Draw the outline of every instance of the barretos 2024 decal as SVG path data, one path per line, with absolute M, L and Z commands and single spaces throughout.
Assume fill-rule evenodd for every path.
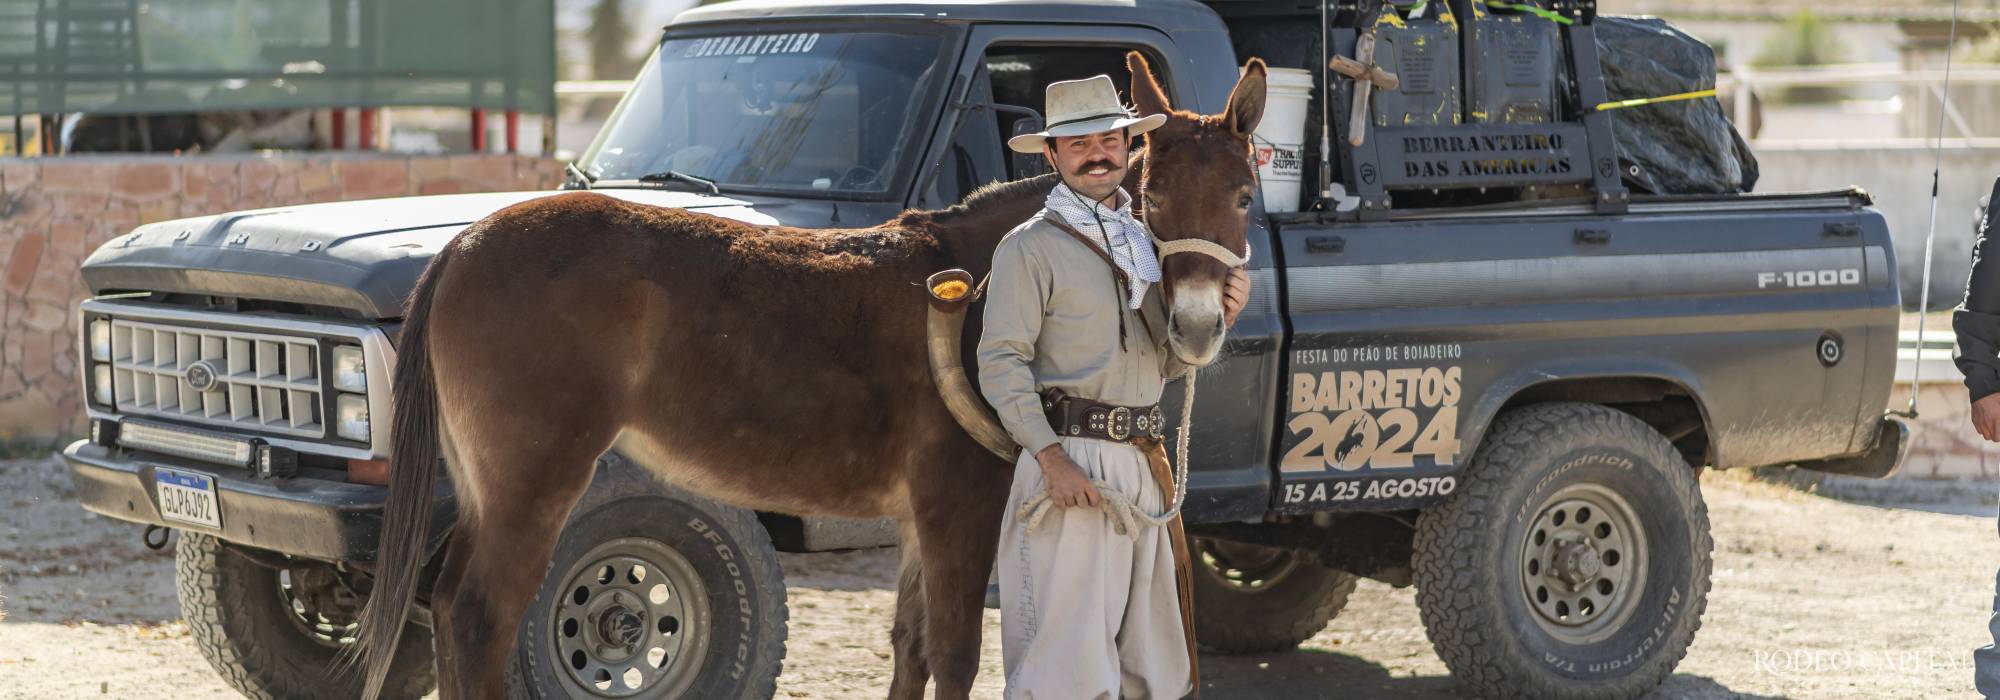
M 1459 408 L 1464 395 L 1463 348 L 1457 344 L 1393 344 L 1294 351 L 1289 386 L 1287 436 L 1280 466 L 1284 483 L 1282 501 L 1289 505 L 1412 499 L 1448 495 L 1456 486 L 1455 477 L 1435 473 L 1450 470 L 1460 457 Z

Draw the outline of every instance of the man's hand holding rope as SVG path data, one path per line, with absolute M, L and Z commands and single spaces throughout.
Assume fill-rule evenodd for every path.
M 1084 472 L 1067 454 L 1058 442 L 1048 446 L 1037 453 L 1036 458 L 1042 469 L 1049 501 L 1057 507 L 1097 507 L 1102 501 L 1102 495 Z
M 1096 486 L 1058 443 L 1049 445 L 1036 453 L 1035 457 L 1043 472 L 1047 501 L 1057 507 L 1100 507 L 1105 500 Z M 1222 302 L 1225 328 L 1232 327 L 1248 300 L 1251 285 L 1246 272 L 1241 268 L 1231 268 L 1224 287 Z

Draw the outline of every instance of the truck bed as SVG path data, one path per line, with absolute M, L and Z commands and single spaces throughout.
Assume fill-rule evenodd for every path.
M 1461 208 L 1396 210 L 1388 221 L 1360 221 L 1348 213 L 1271 214 L 1257 254 L 1272 265 L 1268 275 L 1281 328 L 1242 324 L 1231 334 L 1238 356 L 1214 372 L 1264 375 L 1259 401 L 1275 411 L 1198 416 L 1195 491 L 1234 504 L 1251 474 L 1224 467 L 1276 465 L 1270 508 L 1292 512 L 1415 508 L 1442 500 L 1493 418 L 1505 408 L 1539 400 L 1586 400 L 1650 412 L 1691 463 L 1725 468 L 1787 463 L 1863 452 L 1872 446 L 1892 373 L 1899 297 L 1888 230 L 1865 191 L 1851 189 L 1804 193 L 1634 197 L 1627 214 L 1599 215 L 1587 200 L 1547 200 Z M 1239 518 L 1236 507 L 1206 513 L 1196 498 L 1195 520 Z

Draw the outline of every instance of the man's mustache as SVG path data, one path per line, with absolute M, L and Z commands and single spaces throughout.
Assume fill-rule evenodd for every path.
M 1086 174 L 1091 170 L 1100 167 L 1107 169 L 1107 171 L 1114 171 L 1122 170 L 1122 167 L 1109 160 L 1096 160 L 1085 163 L 1074 170 L 1071 174 L 1080 176 Z

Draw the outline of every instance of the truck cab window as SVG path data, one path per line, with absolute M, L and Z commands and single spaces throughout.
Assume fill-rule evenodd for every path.
M 666 38 L 598 138 L 580 161 L 585 172 L 604 180 L 634 179 L 671 170 L 717 182 L 725 190 L 831 197 L 878 198 L 894 193 L 910 168 L 909 137 L 929 115 L 948 67 L 942 33 L 920 28 L 878 30 L 767 31 Z
M 984 66 L 991 84 L 993 103 L 1027 107 L 1039 113 L 1044 111 L 1044 92 L 1048 84 L 1059 81 L 1080 79 L 1102 74 L 1112 77 L 1129 105 L 1129 95 L 1125 95 L 1131 79 L 1124 60 L 1131 47 L 1102 45 L 1096 46 L 1000 45 L 987 49 Z M 997 136 L 1002 143 L 1014 134 L 1015 124 L 1024 117 L 1014 113 L 996 113 Z M 1028 173 L 1010 160 L 1009 178 L 1027 177 L 1048 171 L 1044 165 Z M 1171 84 L 1162 61 L 1148 54 L 1163 87 Z
M 972 79 L 967 100 L 973 104 L 990 104 L 1030 109 L 1039 114 L 1045 110 L 1044 93 L 1048 83 L 1109 74 L 1124 93 L 1131 79 L 1124 60 L 1128 47 L 1112 45 L 1085 46 L 1003 45 L 990 46 Z M 1033 177 L 1050 171 L 1041 156 L 1015 154 L 1005 148 L 1005 141 L 1015 134 L 1025 115 L 1013 110 L 983 109 L 966 113 L 923 198 L 927 206 L 943 206 L 958 201 L 982 184 Z M 1166 76 L 1155 59 L 1155 71 L 1166 87 Z

